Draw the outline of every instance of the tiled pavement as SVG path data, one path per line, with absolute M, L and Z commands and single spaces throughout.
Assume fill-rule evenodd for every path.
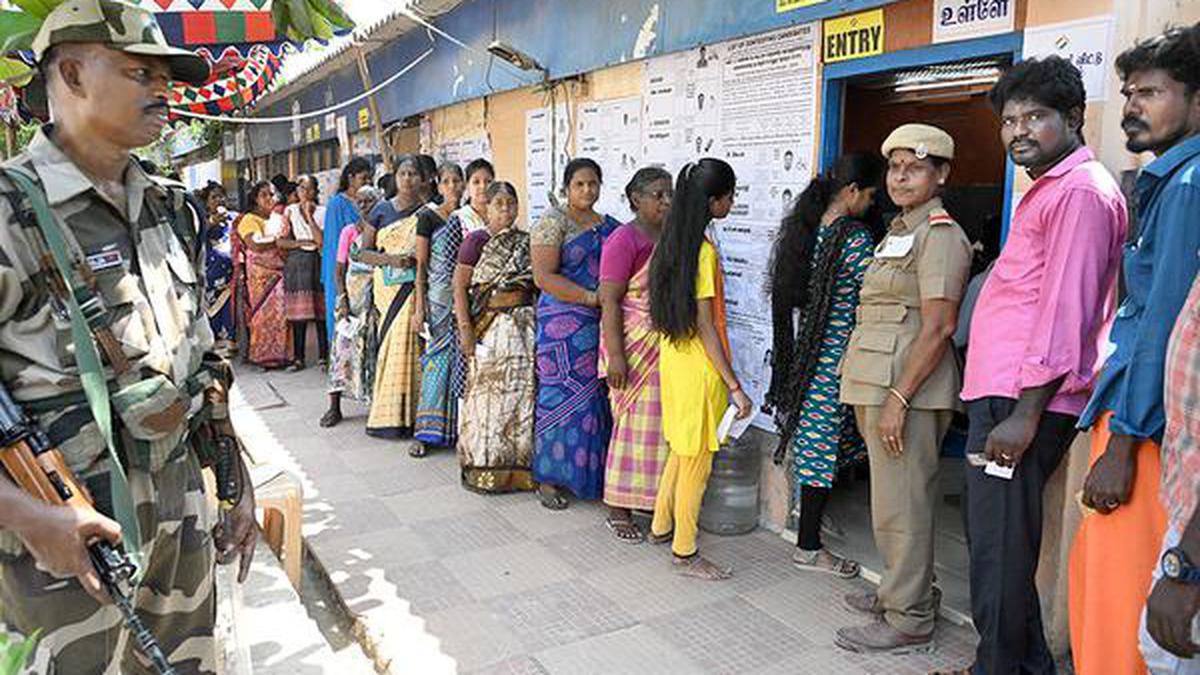
M 862 620 L 841 607 L 840 596 L 865 584 L 797 573 L 788 563 L 792 548 L 776 534 L 761 530 L 739 537 L 701 536 L 701 548 L 717 562 L 735 566 L 735 576 L 727 582 L 709 583 L 671 575 L 667 548 L 618 543 L 603 525 L 604 510 L 596 503 L 575 503 L 565 512 L 548 512 L 529 494 L 482 496 L 459 488 L 456 457 L 444 451 L 418 461 L 407 456 L 407 443 L 368 438 L 363 432 L 363 410 L 347 403 L 348 420 L 331 431 L 317 424 L 326 402 L 320 371 L 265 374 L 242 369 L 234 419 L 257 458 L 282 464 L 302 477 L 306 488 L 305 535 L 309 545 L 378 650 L 377 659 L 395 673 L 603 674 L 927 673 L 930 669 L 965 664 L 974 638 L 970 630 L 943 622 L 933 654 L 908 657 L 865 657 L 838 650 L 832 643 L 835 628 Z

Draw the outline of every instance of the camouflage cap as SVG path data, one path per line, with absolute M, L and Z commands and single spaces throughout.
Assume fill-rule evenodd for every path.
M 36 59 L 40 61 L 47 50 L 54 46 L 69 43 L 102 43 L 130 54 L 167 58 L 173 80 L 194 85 L 203 84 L 209 75 L 209 67 L 206 61 L 191 51 L 169 46 L 152 12 L 120 0 L 68 0 L 49 13 L 31 44 Z

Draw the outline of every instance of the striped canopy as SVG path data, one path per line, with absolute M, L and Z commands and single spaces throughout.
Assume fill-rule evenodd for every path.
M 154 12 L 168 42 L 194 51 L 209 61 L 214 71 L 209 81 L 200 87 L 177 85 L 171 95 L 171 106 L 199 113 L 224 114 L 253 105 L 257 98 L 268 90 L 280 69 L 280 58 L 286 50 L 302 50 L 303 43 L 287 39 L 278 32 L 272 17 L 272 0 L 136 0 L 136 4 Z M 334 34 L 345 35 L 350 30 L 338 30 Z
M 209 62 L 212 70 L 209 80 L 201 86 L 177 85 L 170 94 L 172 107 L 198 113 L 220 115 L 250 106 L 271 86 L 281 67 L 281 58 L 286 51 L 300 51 L 309 39 L 324 44 L 334 37 L 348 34 L 354 25 L 335 0 L 277 0 L 282 3 L 275 8 L 272 0 L 124 0 L 153 12 L 168 43 L 194 51 Z M 10 53 L 15 59 L 3 59 L 7 66 L 0 67 L 0 118 L 17 114 L 16 98 L 12 96 L 12 85 L 23 88 L 29 81 L 18 82 L 12 72 L 28 72 L 28 66 L 33 64 L 33 56 L 26 46 Z M 31 0 L 12 0 L 37 21 L 63 0 L 41 0 L 40 11 L 34 9 Z M 8 26 L 16 25 L 10 18 L 20 12 L 7 10 Z

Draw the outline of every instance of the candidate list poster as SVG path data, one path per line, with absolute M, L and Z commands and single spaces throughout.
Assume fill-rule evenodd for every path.
M 552 204 L 551 195 L 556 186 L 556 172 L 562 171 L 568 161 L 569 149 L 567 145 L 570 139 L 570 128 L 566 104 L 558 104 L 553 111 L 548 107 L 532 109 L 526 112 L 526 182 L 527 196 L 525 203 L 526 223 L 531 228 Z
M 603 173 L 600 197 L 595 207 L 599 213 L 611 215 L 625 223 L 633 216 L 624 194 L 624 188 L 641 165 L 642 153 L 641 97 L 635 96 L 580 104 L 577 113 L 576 147 L 578 156 L 591 158 L 601 166 Z
M 723 43 L 721 53 L 720 106 L 718 144 L 739 177 L 734 210 L 715 226 L 725 277 L 727 319 L 735 372 L 757 406 L 762 404 L 769 384 L 772 332 L 768 278 L 768 265 L 781 218 L 811 178 L 815 148 L 818 24 L 810 23 Z M 769 430 L 775 429 L 770 417 L 760 414 L 754 424 Z

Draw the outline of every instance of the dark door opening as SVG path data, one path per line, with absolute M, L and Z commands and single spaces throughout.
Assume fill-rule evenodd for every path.
M 841 152 L 878 152 L 883 141 L 894 128 L 906 123 L 924 123 L 942 128 L 954 138 L 956 155 L 943 197 L 947 210 L 955 217 L 972 241 L 981 245 L 972 274 L 980 272 L 999 254 L 1005 198 L 1006 153 L 999 139 L 999 123 L 985 95 L 1011 60 L 1008 56 L 933 65 L 914 69 L 864 75 L 848 80 L 844 89 Z M 938 585 L 943 591 L 945 608 L 966 619 L 969 614 L 967 554 L 962 511 L 963 480 L 962 449 L 965 439 L 965 419 L 960 417 L 943 442 L 935 550 Z M 869 504 L 869 475 L 864 465 L 841 475 L 828 508 L 825 530 L 835 548 L 877 572 L 884 569 L 873 542 Z

